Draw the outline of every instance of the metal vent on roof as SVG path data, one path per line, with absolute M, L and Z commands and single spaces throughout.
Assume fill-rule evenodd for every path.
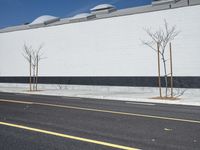
M 91 9 L 90 10 L 92 14 L 98 14 L 96 15 L 101 14 L 106 14 L 112 12 L 116 10 L 116 7 L 110 4 L 102 4 L 98 5 L 94 7 Z
M 41 16 L 37 18 L 31 23 L 28 25 L 32 26 L 35 26 L 46 25 L 60 20 L 60 18 L 53 16 L 48 15 L 45 15 Z
M 82 14 L 78 14 L 74 16 L 71 18 L 70 17 L 70 22 L 83 21 L 89 20 L 95 18 L 95 15 L 94 14 L 86 13 L 80 13 Z
M 99 5 L 98 5 L 94 7 L 91 9 L 89 10 L 94 11 L 102 10 L 114 8 L 116 7 L 110 4 L 101 4 Z
M 88 18 L 94 17 L 94 15 L 89 13 L 80 13 L 82 14 L 78 14 L 71 18 L 71 19 L 75 19 Z

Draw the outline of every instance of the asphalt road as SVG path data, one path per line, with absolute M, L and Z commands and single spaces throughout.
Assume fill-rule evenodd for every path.
M 31 95 L 4 93 L 0 93 L 0 150 L 42 150 L 46 149 L 51 150 L 97 150 L 128 149 L 161 150 L 200 150 L 200 107 L 196 107 L 188 106 L 132 102 L 90 99 L 78 98 Z

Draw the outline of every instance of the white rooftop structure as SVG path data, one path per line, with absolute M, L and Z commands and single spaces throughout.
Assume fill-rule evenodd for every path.
M 89 10 L 92 11 L 102 10 L 107 9 L 114 8 L 116 7 L 110 4 L 101 4 L 99 5 L 98 5 L 94 7 L 91 9 Z
M 94 7 L 91 9 L 90 8 L 91 13 L 96 15 L 96 16 L 108 14 L 112 12 L 116 11 L 116 7 L 110 4 L 101 4 L 99 5 L 98 5 Z
M 88 13 L 81 13 L 79 14 L 78 14 L 72 17 L 71 19 L 76 19 L 87 18 L 95 15 Z
M 93 19 L 96 17 L 94 14 L 86 13 L 81 13 L 79 14 L 78 14 L 74 16 L 69 19 L 69 22 L 74 22 L 85 21 Z
M 29 24 L 32 25 L 43 24 L 47 24 L 55 22 L 60 20 L 60 18 L 53 16 L 48 15 L 44 15 L 42 16 L 41 16 L 37 18 L 31 23 Z

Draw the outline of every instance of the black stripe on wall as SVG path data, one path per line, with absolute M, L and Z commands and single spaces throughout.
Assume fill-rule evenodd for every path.
M 54 77 L 45 77 L 43 76 L 38 78 L 38 83 L 47 84 L 64 84 L 83 85 L 98 85 L 117 86 L 138 86 L 143 87 L 141 86 L 150 87 L 157 87 L 157 77 L 109 77 L 98 77 L 90 76 L 92 77 L 87 76 L 81 77 Z M 200 88 L 200 76 L 194 77 L 176 77 L 178 76 L 174 77 L 174 87 L 193 88 Z M 1 75 L 0 79 L 0 83 L 28 83 L 29 81 L 29 77 L 22 76 L 20 77 L 2 77 Z M 162 78 L 161 83 L 162 81 L 162 86 L 164 86 L 164 78 Z

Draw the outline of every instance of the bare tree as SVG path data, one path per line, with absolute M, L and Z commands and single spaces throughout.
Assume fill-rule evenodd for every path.
M 33 83 L 35 83 L 33 86 L 33 90 L 34 88 L 37 92 L 38 77 L 39 63 L 41 60 L 42 59 L 43 59 L 42 55 L 43 55 L 41 52 L 42 47 L 43 49 L 43 44 L 41 44 L 38 48 L 33 50 L 32 53 L 33 62 L 32 60 L 33 75 Z
M 32 64 L 32 52 L 33 50 L 31 46 L 28 47 L 25 43 L 23 46 L 23 53 L 22 54 L 27 61 L 28 61 L 29 65 L 29 81 L 30 91 L 32 91 L 32 79 L 31 70 L 32 66 L 31 68 Z
M 41 59 L 43 59 L 41 51 L 42 47 L 43 49 L 43 44 L 40 45 L 37 49 L 33 49 L 32 46 L 28 46 L 25 44 L 24 43 L 23 50 L 23 54 L 24 58 L 28 61 L 30 65 L 30 70 L 29 68 L 30 74 L 30 92 L 32 89 L 37 91 L 38 77 L 39 63 Z M 32 70 L 32 74 L 31 72 Z M 33 82 L 33 86 L 32 85 Z M 33 81 L 32 80 L 33 78 Z
M 142 41 L 143 44 L 146 45 L 152 49 L 157 52 L 161 55 L 161 59 L 163 64 L 164 71 L 165 89 L 165 95 L 167 98 L 168 84 L 168 79 L 167 66 L 166 64 L 167 60 L 166 51 L 166 47 L 179 33 L 179 31 L 177 31 L 176 26 L 169 26 L 166 20 L 164 20 L 164 27 L 159 29 L 155 31 L 153 31 L 149 28 L 146 28 L 144 29 L 149 37 L 150 37 L 150 40 L 148 41 Z M 156 48 L 156 43 L 158 46 L 158 48 Z M 159 52 L 158 50 L 159 48 Z

